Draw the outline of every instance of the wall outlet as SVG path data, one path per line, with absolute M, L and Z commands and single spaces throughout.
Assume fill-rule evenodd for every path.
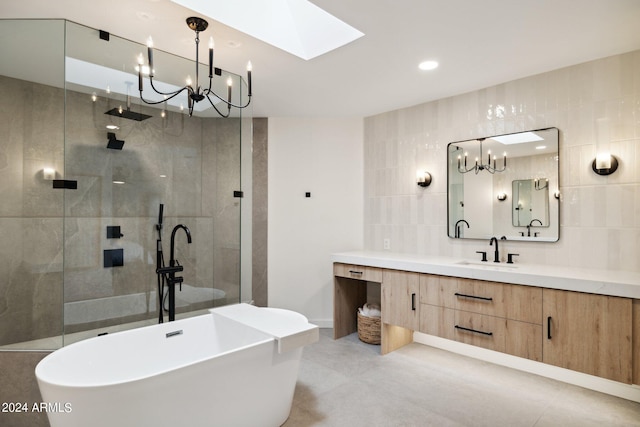
M 390 250 L 391 248 L 391 243 L 390 239 L 386 238 L 383 241 L 383 246 L 384 250 Z

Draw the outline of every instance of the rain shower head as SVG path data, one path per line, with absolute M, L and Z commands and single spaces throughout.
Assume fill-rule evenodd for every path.
M 105 113 L 105 114 L 132 120 L 141 121 L 148 119 L 152 116 L 132 111 L 129 109 L 113 108 Z
M 122 150 L 123 146 L 125 142 L 124 140 L 118 140 L 116 137 L 115 133 L 111 132 L 107 132 L 108 137 L 108 141 L 107 148 L 110 149 L 118 150 Z

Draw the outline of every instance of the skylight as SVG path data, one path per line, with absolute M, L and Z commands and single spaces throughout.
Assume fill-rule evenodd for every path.
M 363 36 L 364 34 L 306 0 L 170 0 L 173 2 L 249 35 L 306 60 L 313 58 L 345 45 Z
M 500 136 L 495 136 L 490 139 L 492 139 L 506 145 L 515 144 L 519 144 L 528 142 L 539 141 L 543 140 L 543 138 L 533 132 L 521 132 L 518 133 Z

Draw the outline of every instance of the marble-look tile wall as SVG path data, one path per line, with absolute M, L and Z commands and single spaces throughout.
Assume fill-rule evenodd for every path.
M 141 122 L 105 115 L 106 111 L 119 105 L 114 99 L 99 98 L 94 103 L 89 95 L 2 77 L 0 83 L 3 96 L 0 100 L 0 187 L 5 200 L 0 206 L 0 224 L 9 244 L 0 245 L 0 278 L 0 345 L 58 335 L 75 331 L 157 317 L 156 246 L 159 203 L 164 203 L 163 249 L 168 264 L 172 228 L 179 223 L 188 225 L 194 241 L 189 246 L 182 231 L 176 235 L 176 257 L 185 267 L 183 292 L 177 292 L 179 312 L 239 301 L 240 213 L 239 199 L 233 197 L 233 191 L 240 189 L 240 139 L 238 119 L 197 118 L 169 112 L 167 119 L 160 118 L 158 110 L 142 108 L 142 112 L 154 116 Z M 41 176 L 44 167 L 54 168 L 58 177 L 78 181 L 78 190 L 56 190 Z M 125 266 L 109 268 L 103 266 L 104 249 L 123 249 Z M 125 142 L 122 150 L 107 149 L 107 124 L 117 124 L 116 137 Z M 123 238 L 107 239 L 106 226 L 120 226 Z
M 63 190 L 52 190 L 52 183 L 44 178 L 43 169 L 50 168 L 56 170 L 59 179 L 64 168 L 64 115 L 63 90 L 47 86 L 42 86 L 0 76 L 0 184 L 2 199 L 0 206 L 0 228 L 3 242 L 0 246 L 0 344 L 29 340 L 45 336 L 60 335 L 62 331 L 63 261 L 62 253 L 63 237 Z
M 508 242 L 504 250 L 520 253 L 519 262 L 614 270 L 640 271 L 640 160 L 640 51 L 634 51 L 517 80 L 480 90 L 370 117 L 365 119 L 365 249 L 383 250 L 383 239 L 391 238 L 391 250 L 399 252 L 474 258 L 476 250 L 488 249 L 488 242 L 475 240 L 461 241 L 447 237 L 447 210 L 446 149 L 449 142 L 540 128 L 557 127 L 560 131 L 560 212 L 561 218 L 560 241 L 556 243 Z M 607 146 L 621 160 L 617 173 L 607 177 L 599 176 L 591 172 L 591 162 L 597 151 Z M 426 190 L 415 184 L 416 169 L 426 169 L 433 174 L 433 183 Z M 610 142 L 598 138 L 597 119 L 605 119 L 609 122 Z
M 252 245 L 252 298 L 257 306 L 268 306 L 268 249 L 267 245 L 268 231 L 268 118 L 253 118 L 253 143 L 252 148 L 253 164 L 253 182 Z

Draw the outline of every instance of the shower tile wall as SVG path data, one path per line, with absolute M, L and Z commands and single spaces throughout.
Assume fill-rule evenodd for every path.
M 63 260 L 62 255 L 63 231 L 63 191 L 53 191 L 51 182 L 44 179 L 43 168 L 54 168 L 57 172 L 59 179 L 64 168 L 63 126 L 64 116 L 63 90 L 0 76 L 0 193 L 3 197 L 0 206 L 0 228 L 3 242 L 0 246 L 0 339 L 0 345 L 8 343 L 61 334 Z
M 160 119 L 159 110 L 142 109 L 154 117 L 140 123 L 106 115 L 105 111 L 118 106 L 118 102 L 101 98 L 92 103 L 90 95 L 64 90 L 2 77 L 0 87 L 4 95 L 0 100 L 0 133 L 9 137 L 0 139 L 0 188 L 5 199 L 0 206 L 0 226 L 9 244 L 0 245 L 0 255 L 5 262 L 0 264 L 0 324 L 11 327 L 0 327 L 0 345 L 62 334 L 64 315 L 65 333 L 157 317 L 155 261 L 159 203 L 164 203 L 163 247 L 168 264 L 170 234 L 174 225 L 184 223 L 191 229 L 194 244 L 188 245 L 183 232 L 176 235 L 176 257 L 184 266 L 184 293 L 177 292 L 181 311 L 210 307 L 215 296 L 215 306 L 239 300 L 239 199 L 233 199 L 233 190 L 239 189 L 239 121 L 235 119 L 202 119 L 169 112 L 167 119 Z M 42 176 L 43 167 L 54 167 L 58 178 L 77 180 L 78 190 L 54 190 Z M 103 268 L 103 250 L 123 248 L 124 267 Z M 118 124 L 117 138 L 125 141 L 122 151 L 107 149 L 107 123 Z M 106 226 L 120 225 L 123 238 L 106 239 Z
M 640 50 L 505 83 L 480 90 L 370 117 L 365 119 L 365 208 L 364 223 L 365 249 L 383 250 L 383 239 L 391 238 L 391 250 L 399 252 L 474 258 L 476 250 L 488 248 L 488 242 L 454 240 L 447 237 L 446 149 L 449 142 L 553 126 L 560 129 L 560 153 L 561 227 L 559 243 L 507 243 L 508 251 L 520 253 L 520 262 L 615 270 L 640 271 L 640 76 Z M 593 173 L 590 166 L 596 150 L 596 121 L 601 118 L 609 119 L 611 134 L 610 151 L 620 159 L 620 167 L 616 173 L 606 178 Z M 423 189 L 415 184 L 416 169 L 426 169 L 434 178 L 430 187 Z
M 144 108 L 141 112 L 154 116 L 140 123 L 103 114 L 119 104 L 101 97 L 94 103 L 87 94 L 67 92 L 66 154 L 68 179 L 78 179 L 78 191 L 65 191 L 65 303 L 101 299 L 108 305 L 109 299 L 120 296 L 112 319 L 79 319 L 77 327 L 66 317 L 66 332 L 93 326 L 154 317 L 157 306 L 155 264 L 158 214 L 159 204 L 164 203 L 163 247 L 167 264 L 169 260 L 171 230 L 178 223 L 188 225 L 194 241 L 189 245 L 183 232 L 176 234 L 176 257 L 184 267 L 183 293 L 177 291 L 178 311 L 210 307 L 212 292 L 223 291 L 226 297 L 214 300 L 215 306 L 237 301 L 239 297 L 239 202 L 233 198 L 233 190 L 239 188 L 239 120 L 203 119 L 170 112 L 165 120 L 161 118 L 158 110 Z M 102 250 L 122 247 L 124 254 L 124 267 L 102 268 Z M 106 124 L 117 124 L 116 138 L 126 141 L 122 150 L 106 150 L 107 136 Z M 120 239 L 106 239 L 106 225 L 119 225 L 124 236 Z

